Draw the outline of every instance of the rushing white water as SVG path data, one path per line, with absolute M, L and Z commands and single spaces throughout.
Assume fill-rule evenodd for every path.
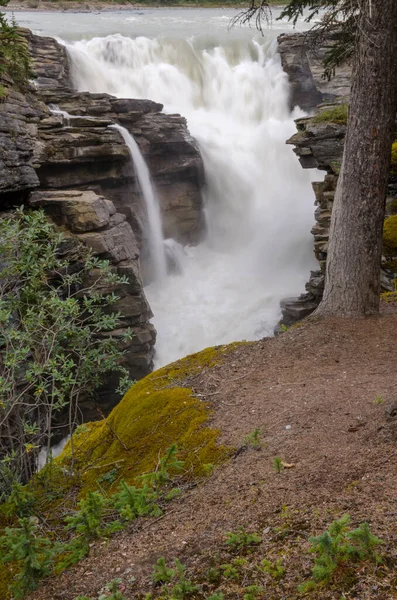
M 148 98 L 164 103 L 166 112 L 178 112 L 187 118 L 190 131 L 197 140 L 204 160 L 206 183 L 204 192 L 207 229 L 206 239 L 197 247 L 189 247 L 177 252 L 177 266 L 165 279 L 155 281 L 145 289 L 154 313 L 154 323 L 158 332 L 157 365 L 162 364 L 207 346 L 242 339 L 255 339 L 271 334 L 280 314 L 279 302 L 284 297 L 301 293 L 313 262 L 310 230 L 313 220 L 312 192 L 310 188 L 311 175 L 303 170 L 285 140 L 296 131 L 288 106 L 288 84 L 272 40 L 233 38 L 220 42 L 213 35 L 197 37 L 190 40 L 140 37 L 133 39 L 116 34 L 106 37 L 77 42 L 68 46 L 74 82 L 78 89 L 96 92 L 108 92 L 120 97 Z
M 122 126 L 116 124 L 111 126 L 119 131 L 123 138 L 128 148 L 133 161 L 136 173 L 146 206 L 148 218 L 148 232 L 149 252 L 151 263 L 151 271 L 152 277 L 155 282 L 162 282 L 166 275 L 167 270 L 164 243 L 160 210 L 158 199 L 153 186 L 148 168 L 146 163 L 136 142 L 131 134 Z

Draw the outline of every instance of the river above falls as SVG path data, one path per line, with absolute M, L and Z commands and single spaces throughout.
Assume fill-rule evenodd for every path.
M 16 15 L 19 25 L 31 29 L 35 34 L 57 37 L 70 41 L 85 39 L 89 39 L 95 36 L 105 36 L 117 33 L 129 37 L 135 37 L 143 35 L 152 38 L 164 35 L 185 38 L 211 33 L 220 41 L 232 38 L 247 39 L 259 34 L 250 26 L 236 27 L 231 31 L 227 29 L 233 16 L 237 14 L 238 10 L 229 8 L 136 8 L 128 10 L 116 10 L 79 12 L 65 11 L 19 11 Z M 286 20 L 276 21 L 282 9 L 276 7 L 272 8 L 272 20 L 271 27 L 264 27 L 265 36 L 274 38 L 282 32 L 293 31 L 293 25 Z M 297 30 L 302 31 L 310 28 L 301 18 L 297 25 Z

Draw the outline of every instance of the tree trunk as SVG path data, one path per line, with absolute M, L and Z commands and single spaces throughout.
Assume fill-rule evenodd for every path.
M 380 271 L 382 248 L 382 235 L 391 150 L 397 106 L 397 0 L 362 0 L 359 27 L 359 35 L 356 49 L 348 124 L 343 160 L 337 187 L 332 214 L 324 296 L 315 314 L 321 316 L 349 316 L 358 317 L 378 313 L 380 296 Z

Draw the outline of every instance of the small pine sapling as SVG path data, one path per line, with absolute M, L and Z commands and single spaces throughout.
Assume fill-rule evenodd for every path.
M 106 500 L 103 495 L 98 492 L 93 492 L 89 491 L 86 499 L 82 500 L 78 503 L 78 510 L 73 514 L 65 518 L 67 525 L 65 528 L 79 535 L 64 546 L 64 558 L 58 567 L 62 568 L 67 568 L 80 560 L 89 553 L 90 543 L 105 533 L 102 528 L 103 512 Z
M 347 567 L 360 561 L 371 560 L 376 562 L 380 562 L 380 558 L 374 550 L 382 541 L 371 533 L 368 523 L 361 524 L 358 528 L 349 531 L 350 515 L 344 515 L 340 519 L 336 520 L 330 525 L 329 529 L 319 536 L 308 538 L 312 545 L 310 551 L 316 554 L 312 574 L 313 579 L 299 586 L 299 591 L 306 592 L 314 588 L 317 583 L 329 582 L 332 578 L 337 569 L 343 566 Z
M 146 485 L 142 488 L 138 488 L 128 485 L 123 479 L 120 484 L 120 491 L 113 496 L 112 501 L 113 505 L 118 509 L 121 517 L 127 521 L 130 521 L 140 516 L 161 516 L 162 512 L 160 508 L 155 502 L 157 495 L 155 491 Z
M 154 489 L 162 487 L 170 481 L 172 472 L 181 472 L 185 463 L 177 458 L 178 449 L 176 444 L 172 444 L 166 451 L 165 455 L 160 460 L 155 471 L 143 475 L 139 477 L 143 484 Z
M 47 538 L 40 536 L 38 519 L 34 517 L 25 517 L 18 520 L 19 527 L 5 529 L 5 535 L 0 538 L 0 548 L 1 550 L 0 559 L 3 564 L 10 563 L 16 563 L 19 567 L 18 575 L 14 578 L 14 582 L 10 587 L 14 599 L 18 600 L 24 597 L 26 593 L 36 588 L 40 579 L 45 576 L 50 574 L 58 548 Z
M 280 474 L 284 467 L 282 459 L 279 457 L 275 457 L 273 461 L 273 467 L 276 473 Z
M 99 596 L 98 600 L 127 600 L 125 596 L 122 593 L 120 589 L 120 585 L 123 581 L 120 579 L 116 579 L 106 584 L 105 589 L 106 587 L 106 593 Z
M 152 574 L 152 580 L 154 584 L 165 584 L 170 582 L 174 578 L 176 573 L 174 569 L 167 567 L 166 562 L 164 557 L 160 557 L 154 566 L 154 570 Z
M 249 434 L 244 438 L 244 444 L 249 447 L 251 447 L 256 450 L 260 450 L 262 447 L 261 436 L 262 438 L 263 433 L 262 429 L 258 428 L 259 429 L 255 429 Z
M 200 590 L 200 586 L 187 579 L 185 574 L 186 568 L 177 558 L 174 560 L 175 570 L 175 576 L 177 580 L 176 584 L 172 587 L 171 592 L 171 597 L 177 600 L 183 600 L 190 595 L 194 594 Z
M 356 556 L 360 560 L 371 560 L 378 563 L 382 562 L 381 558 L 377 553 L 375 548 L 384 542 L 371 532 L 368 522 L 364 522 L 357 528 L 349 532 L 346 536 L 350 543 L 348 550 L 348 553 Z
M 24 486 L 18 483 L 14 483 L 9 496 L 5 505 L 5 511 L 8 516 L 17 516 L 21 518 L 30 516 L 33 514 L 36 498 L 34 494 L 29 490 L 27 486 Z
M 256 600 L 259 598 L 263 597 L 264 592 L 264 588 L 260 586 L 256 585 L 251 585 L 245 588 L 245 592 L 243 596 L 243 600 Z
M 238 529 L 233 532 L 226 532 L 226 544 L 234 550 L 241 550 L 249 547 L 253 545 L 258 544 L 262 541 L 261 536 L 257 533 L 250 533 L 246 532 L 244 528 L 240 526 Z
M 98 492 L 93 492 L 89 491 L 86 499 L 82 500 L 78 503 L 78 509 L 73 515 L 65 517 L 65 521 L 69 524 L 66 527 L 67 530 L 75 530 L 87 544 L 93 540 L 101 536 L 101 529 L 105 499 L 103 495 Z
M 223 576 L 227 579 L 236 580 L 242 578 L 244 573 L 244 570 L 249 564 L 247 560 L 241 557 L 232 560 L 230 564 L 221 565 L 222 573 L 223 571 Z
M 260 570 L 269 575 L 269 576 L 277 581 L 281 579 L 285 574 L 285 569 L 282 565 L 284 559 L 280 558 L 275 563 L 271 563 L 268 559 L 263 559 L 260 564 Z

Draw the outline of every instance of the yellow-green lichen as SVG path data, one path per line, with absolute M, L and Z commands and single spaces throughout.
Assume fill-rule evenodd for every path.
M 392 215 L 386 219 L 384 223 L 383 234 L 383 250 L 386 257 L 393 257 L 397 252 L 397 215 Z
M 208 465 L 218 463 L 228 455 L 228 450 L 217 443 L 220 432 L 206 426 L 210 412 L 210 405 L 195 397 L 192 389 L 183 386 L 187 379 L 221 362 L 225 355 L 235 348 L 235 344 L 216 348 L 210 348 L 171 364 L 153 373 L 134 385 L 105 420 L 85 424 L 78 429 L 56 462 L 68 469 L 73 463 L 73 470 L 79 473 L 82 496 L 88 491 L 97 488 L 99 479 L 102 486 L 114 488 L 121 478 L 133 483 L 140 474 L 154 470 L 159 458 L 171 444 L 176 443 L 188 473 L 192 476 L 203 476 L 208 470 Z
M 397 142 L 392 143 L 391 158 L 391 162 L 390 175 L 397 175 Z
M 385 292 L 381 294 L 381 301 L 387 303 L 392 303 L 397 302 L 397 292 Z

